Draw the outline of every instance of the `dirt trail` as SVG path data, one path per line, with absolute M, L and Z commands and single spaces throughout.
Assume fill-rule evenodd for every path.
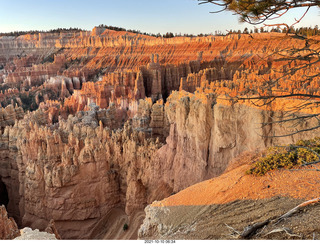
M 145 216 L 144 211 L 140 211 L 136 213 L 129 219 L 128 217 L 122 209 L 113 209 L 97 223 L 94 229 L 91 234 L 91 239 L 119 240 L 133 240 L 137 239 L 137 233 L 139 228 L 142 223 Z M 123 226 L 127 223 L 128 227 L 126 231 L 123 230 Z

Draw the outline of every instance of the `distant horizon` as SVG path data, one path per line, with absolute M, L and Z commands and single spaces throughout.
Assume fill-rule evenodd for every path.
M 51 1 L 35 0 L 26 1 L 20 0 L 14 0 L 10 1 L 0 0 L 2 4 L 0 11 L 0 33 L 7 33 L 23 31 L 47 31 L 59 28 L 77 28 L 89 31 L 101 24 L 139 31 L 143 33 L 156 34 L 162 34 L 171 33 L 196 35 L 201 34 L 212 34 L 219 32 L 226 34 L 230 30 L 235 30 L 254 29 L 255 26 L 247 23 L 239 23 L 238 16 L 226 11 L 221 13 L 215 14 L 209 12 L 218 10 L 218 8 L 211 4 L 206 4 L 198 5 L 198 0 L 138 0 L 134 1 L 130 0 L 121 0 L 117 1 L 105 0 L 90 0 L 90 2 L 85 0 L 70 0 L 66 1 L 60 0 Z M 320 18 L 318 8 L 311 8 L 310 10 L 300 23 L 294 26 L 295 28 L 306 27 L 313 27 L 320 22 Z M 266 24 L 281 23 L 292 24 L 303 15 L 304 9 L 292 9 L 281 18 Z M 257 28 L 263 27 L 263 25 L 258 25 Z
M 77 30 L 79 31 L 90 32 L 95 28 L 100 26 L 98 25 L 94 26 L 90 29 L 83 29 L 75 27 L 71 27 L 67 28 L 63 27 L 59 27 L 54 29 L 42 30 L 30 30 L 18 31 L 4 32 L 0 32 L 1 35 L 17 33 L 29 32 L 50 33 L 51 31 L 60 30 L 58 29 L 64 30 L 68 30 L 76 32 Z M 167 33 L 171 33 L 175 35 L 176 36 L 191 35 L 195 36 L 204 35 L 218 35 L 237 34 L 235 33 L 228 33 L 220 31 L 216 31 L 216 33 L 200 33 L 196 34 L 184 33 L 176 33 L 168 32 L 161 34 L 163 33 L 154 33 L 146 32 L 136 29 L 126 29 L 125 31 L 129 32 L 132 31 L 136 31 L 140 33 L 140 34 L 153 35 L 157 35 L 159 34 L 164 35 Z M 272 29 L 277 27 L 266 27 L 260 26 L 263 27 L 266 31 L 267 32 L 271 32 L 271 28 Z M 316 25 L 312 26 L 303 26 L 297 27 L 297 29 L 302 28 L 315 28 Z M 257 29 L 261 29 L 254 26 L 251 27 L 253 28 L 248 28 L 249 32 L 252 30 L 252 32 L 255 28 Z M 111 26 L 114 27 L 122 28 L 124 27 L 118 26 Z M 241 30 L 241 34 L 242 33 L 245 28 Z M 239 31 L 240 29 L 238 30 L 232 30 L 235 31 Z M 320 25 L 319 28 L 320 30 Z

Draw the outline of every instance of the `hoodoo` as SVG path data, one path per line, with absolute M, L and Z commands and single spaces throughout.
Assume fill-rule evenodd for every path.
M 47 228 L 52 235 L 42 235 L 52 238 L 73 239 L 138 239 L 138 229 L 140 238 L 189 238 L 179 232 L 179 228 L 187 233 L 193 232 L 200 222 L 191 223 L 192 216 L 186 215 L 187 227 L 181 226 L 185 210 L 192 205 L 203 205 L 211 207 L 190 208 L 192 214 L 205 218 L 207 209 L 211 214 L 217 208 L 225 223 L 231 223 L 223 214 L 235 215 L 221 210 L 222 206 L 227 206 L 228 211 L 240 211 L 246 204 L 237 207 L 235 200 L 253 201 L 259 198 L 258 205 L 269 204 L 272 197 L 302 198 L 303 194 L 286 193 L 284 187 L 273 185 L 269 178 L 288 180 L 289 173 L 271 173 L 262 181 L 244 173 L 250 167 L 233 160 L 249 153 L 262 156 L 268 147 L 283 145 L 287 149 L 300 142 L 320 135 L 318 119 L 319 77 L 315 75 L 319 70 L 318 64 L 300 69 L 284 78 L 280 73 L 293 67 L 304 67 L 305 61 L 280 60 L 281 54 L 274 55 L 279 49 L 302 48 L 306 45 L 304 39 L 292 38 L 284 33 L 265 33 L 195 36 L 159 37 L 128 31 L 96 27 L 92 31 L 70 30 L 35 33 L 0 37 L 0 128 L 0 202 L 21 229 L 26 227 L 43 231 Z M 188 203 L 184 194 L 203 197 L 199 191 L 209 193 L 205 204 L 192 197 Z M 279 100 L 249 100 L 260 95 L 267 96 L 271 94 L 284 96 Z M 181 217 L 180 223 L 170 223 L 172 207 L 177 205 L 176 213 Z M 315 95 L 314 100 L 287 96 L 298 92 Z M 248 190 L 261 191 L 266 188 L 271 190 L 262 196 L 244 193 Z M 294 116 L 302 118 L 301 123 L 288 119 L 287 114 L 292 112 L 292 107 L 300 109 L 293 111 Z M 267 90 L 269 80 L 278 80 L 276 87 Z M 300 83 L 298 77 L 315 76 L 308 82 Z M 39 233 L 25 228 L 22 236 Z M 288 150 L 296 159 L 305 154 Z M 310 42 L 310 48 L 319 48 L 319 42 Z M 200 234 L 193 237 L 209 239 L 210 235 Z M 310 154 L 298 162 L 310 162 Z M 275 208 L 271 208 L 272 218 L 278 214 Z M 299 170 L 297 165 L 291 165 L 289 170 Z M 243 182 L 249 189 L 241 188 Z M 319 150 L 313 146 L 309 151 Z M 276 135 L 291 135 L 282 138 Z M 301 144 L 305 149 L 310 144 Z M 211 238 L 220 238 L 214 233 Z M 236 221 L 237 228 L 243 227 Z M 307 190 L 311 189 L 302 181 Z

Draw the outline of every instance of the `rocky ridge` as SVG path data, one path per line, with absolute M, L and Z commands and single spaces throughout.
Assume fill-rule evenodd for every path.
M 26 115 L 24 120 L 16 121 L 15 125 L 6 128 L 2 136 L 4 143 L 9 150 L 10 166 L 17 169 L 18 175 L 19 196 L 15 196 L 19 203 L 19 209 L 14 209 L 22 218 L 22 225 L 40 229 L 48 224 L 49 220 L 54 219 L 58 230 L 63 238 L 90 238 L 90 231 L 101 218 L 114 208 L 124 208 L 127 215 L 132 216 L 135 212 L 140 211 L 148 204 L 168 196 L 198 182 L 221 174 L 227 167 L 230 160 L 245 151 L 259 150 L 275 143 L 292 142 L 298 139 L 310 137 L 312 133 L 279 140 L 261 140 L 261 134 L 267 136 L 275 131 L 280 132 L 286 129 L 281 127 L 263 128 L 255 126 L 267 119 L 272 111 L 259 109 L 241 104 L 232 106 L 220 103 L 213 93 L 199 91 L 194 94 L 182 91 L 173 93 L 163 106 L 161 102 L 153 104 L 149 101 L 141 101 L 132 127 L 128 121 L 121 130 L 113 131 L 108 128 L 108 112 L 92 104 L 90 110 L 70 115 L 67 120 L 60 118 L 59 123 L 51 126 L 46 125 L 48 115 L 40 110 Z M 148 131 L 155 131 L 159 134 L 159 128 L 165 129 L 165 124 L 170 124 L 165 145 L 154 139 Z M 232 135 L 226 133 L 232 129 Z
M 22 234 L 18 237 L 14 238 L 14 240 L 57 240 L 54 234 L 52 234 L 45 232 L 40 232 L 37 228 L 36 230 L 32 230 L 31 228 L 26 227 L 21 230 L 20 229 L 20 234 Z
M 258 55 L 265 56 L 272 53 L 281 46 L 302 46 L 303 42 L 286 38 L 281 34 L 266 34 L 254 35 L 256 42 L 246 35 L 232 35 L 223 37 L 179 38 L 165 39 L 96 28 L 91 32 L 27 35 L 16 38 L 1 37 L 0 44 L 2 87 L 6 91 L 0 94 L 1 103 L 20 104 L 26 110 L 40 109 L 25 114 L 22 108 L 11 105 L 0 111 L 1 134 L 0 176 L 8 192 L 8 213 L 17 220 L 18 225 L 41 229 L 53 219 L 62 239 L 96 238 L 97 224 L 105 222 L 105 217 L 118 208 L 131 220 L 143 210 L 146 205 L 180 191 L 191 185 L 221 174 L 225 171 L 231 159 L 246 151 L 261 150 L 271 145 L 292 143 L 299 139 L 309 138 L 319 133 L 315 131 L 284 138 L 269 138 L 270 135 L 287 133 L 291 130 L 280 124 L 271 124 L 276 120 L 283 118 L 284 102 L 276 101 L 268 107 L 260 109 L 244 102 L 233 103 L 225 94 L 256 94 L 265 79 L 279 77 L 271 69 L 280 65 L 269 60 L 258 61 Z M 302 129 L 317 124 L 316 118 L 300 125 Z M 299 112 L 316 114 L 316 109 Z M 284 83 L 279 83 L 284 92 L 288 91 Z
M 270 224 L 259 230 L 257 235 L 253 235 L 252 239 L 319 239 L 319 232 L 317 225 L 319 221 L 316 214 L 319 210 L 319 204 L 314 204 L 279 222 L 273 221 L 296 206 L 307 200 L 319 198 L 319 185 L 318 172 L 312 171 L 313 167 L 301 168 L 297 170 L 284 169 L 270 172 L 263 176 L 258 177 L 245 174 L 246 170 L 251 167 L 250 163 L 257 158 L 260 154 L 246 153 L 233 160 L 227 171 L 218 177 L 193 185 L 161 201 L 154 202 L 145 209 L 146 217 L 139 230 L 139 238 L 144 239 L 240 239 L 234 235 L 228 225 L 240 232 L 250 225 L 270 219 Z

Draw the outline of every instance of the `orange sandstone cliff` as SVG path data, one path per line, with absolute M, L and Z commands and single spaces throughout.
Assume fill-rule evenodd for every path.
M 122 217 L 109 217 L 121 212 L 129 224 L 137 222 L 136 230 L 129 233 L 125 238 L 137 238 L 137 228 L 142 223 L 143 209 L 156 200 L 160 200 L 199 182 L 221 175 L 228 167 L 230 161 L 244 152 L 262 150 L 271 145 L 286 144 L 318 135 L 319 130 L 283 138 L 269 138 L 275 134 L 287 134 L 292 132 L 289 126 L 271 123 L 284 116 L 286 101 L 275 101 L 267 107 L 258 108 L 247 102 L 234 103 L 227 98 L 235 94 L 243 96 L 264 92 L 265 80 L 280 77 L 274 70 L 288 65 L 269 59 L 262 59 L 281 47 L 301 47 L 305 44 L 297 39 L 291 39 L 281 34 L 274 33 L 255 34 L 253 39 L 247 35 L 193 37 L 159 38 L 124 32 L 113 31 L 102 28 L 94 28 L 91 32 L 49 33 L 0 38 L 1 89 L 0 98 L 2 109 L 0 113 L 1 134 L 0 155 L 0 181 L 6 186 L 8 202 L 4 202 L 10 216 L 14 217 L 20 228 L 26 226 L 42 230 L 53 219 L 57 230 L 62 239 L 81 239 L 108 238 L 108 230 L 102 228 L 119 222 Z M 302 89 L 306 92 L 317 94 L 318 80 L 304 86 L 296 80 L 298 74 L 288 83 L 281 79 L 275 92 L 284 93 Z M 319 122 L 315 119 L 299 125 L 302 130 Z M 316 108 L 299 112 L 301 113 L 317 113 Z M 318 66 L 301 72 L 317 72 Z M 265 122 L 269 125 L 261 127 Z

